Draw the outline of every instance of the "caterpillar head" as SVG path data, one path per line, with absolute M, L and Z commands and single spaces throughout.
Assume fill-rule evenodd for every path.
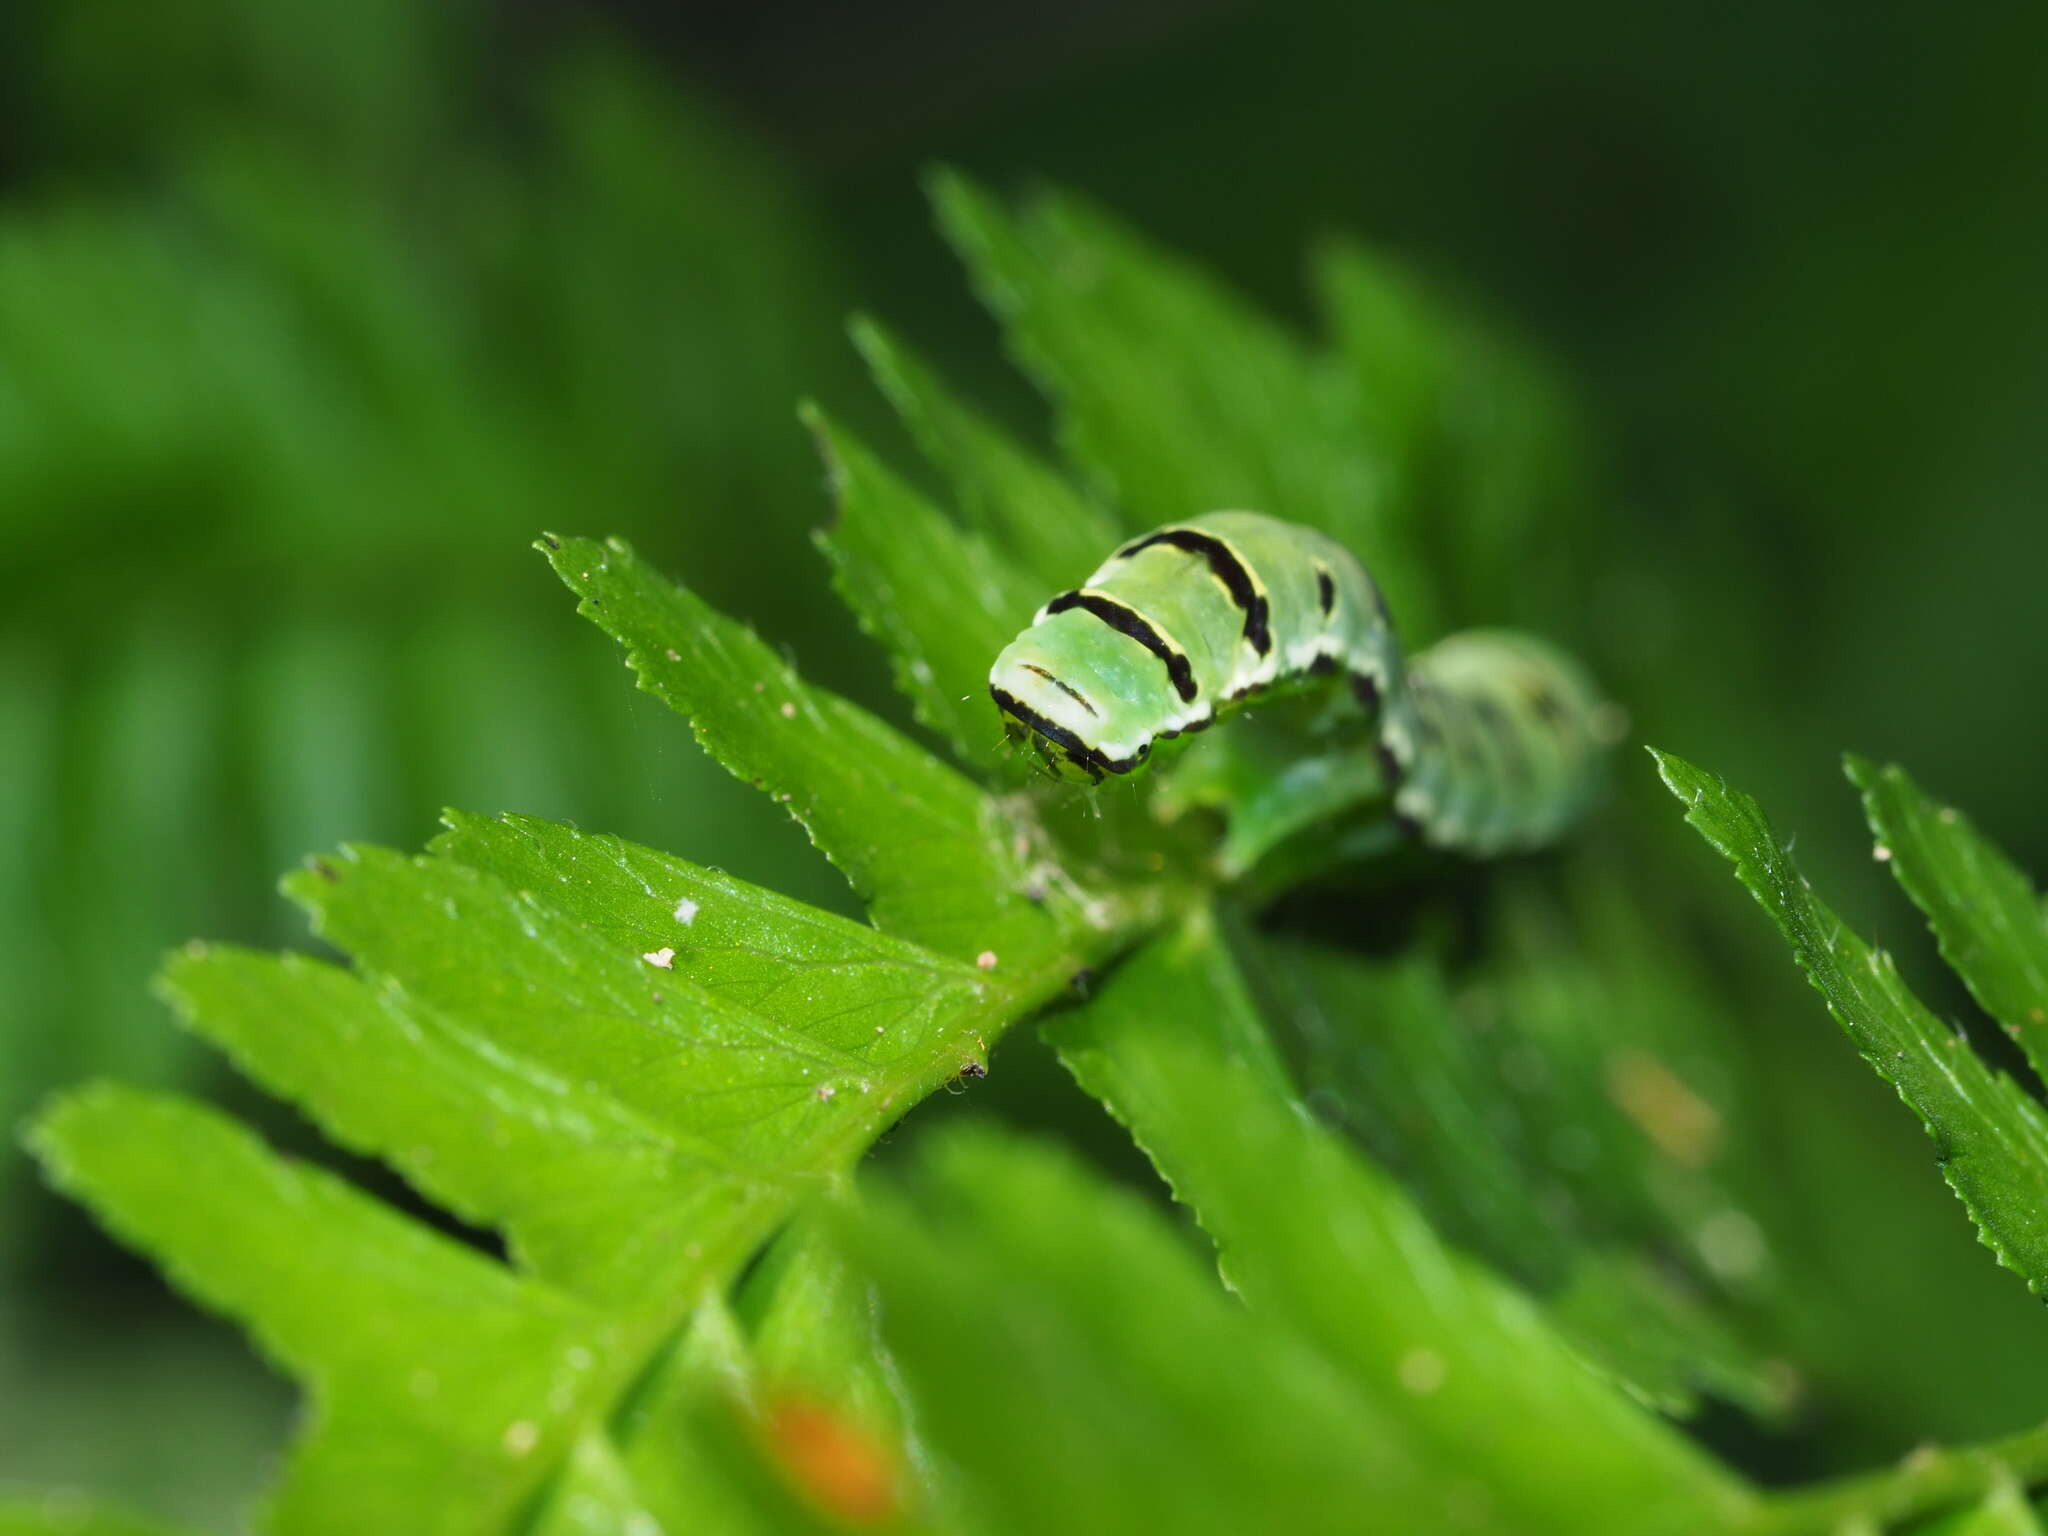
M 1021 634 L 998 657 L 990 673 L 990 691 L 1011 741 L 1029 748 L 1053 777 L 1092 785 L 1141 768 L 1150 757 L 1157 718 L 1168 700 L 1152 697 L 1162 690 L 1156 660 L 1079 611 L 1045 618 Z

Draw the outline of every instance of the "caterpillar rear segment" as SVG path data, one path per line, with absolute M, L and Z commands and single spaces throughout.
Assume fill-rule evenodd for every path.
M 1218 512 L 1168 526 L 1119 547 L 1080 587 L 1054 597 L 993 664 L 990 689 L 1011 739 L 1029 748 L 1055 777 L 1097 784 L 1142 770 L 1166 747 L 1255 702 L 1321 695 L 1326 702 L 1317 726 L 1332 752 L 1372 753 L 1392 812 L 1434 845 L 1486 856 L 1553 840 L 1592 797 L 1610 711 L 1572 661 L 1532 636 L 1480 630 L 1451 637 L 1406 665 L 1379 594 L 1355 556 L 1319 532 L 1251 512 Z

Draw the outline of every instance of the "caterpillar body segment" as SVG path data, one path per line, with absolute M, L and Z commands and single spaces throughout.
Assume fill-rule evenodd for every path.
M 1506 631 L 1467 631 L 1448 637 L 1414 659 L 1410 683 L 1422 718 L 1423 742 L 1415 767 L 1394 792 L 1393 807 L 1432 843 L 1481 855 L 1538 847 L 1559 837 L 1593 800 L 1616 715 L 1581 669 L 1564 653 L 1532 636 Z
M 1610 711 L 1574 662 L 1534 637 L 1499 630 L 1455 634 L 1407 664 L 1379 594 L 1359 561 L 1325 534 L 1252 512 L 1217 512 L 1167 526 L 1120 546 L 1078 587 L 1054 597 L 993 663 L 990 690 L 1011 738 L 1029 746 L 1052 775 L 1094 784 L 1141 771 L 1171 748 L 1250 704 L 1285 696 L 1324 695 L 1318 726 L 1332 752 L 1370 753 L 1380 772 L 1346 776 L 1383 798 L 1392 814 L 1432 844 L 1480 855 L 1532 847 L 1554 839 L 1591 799 Z

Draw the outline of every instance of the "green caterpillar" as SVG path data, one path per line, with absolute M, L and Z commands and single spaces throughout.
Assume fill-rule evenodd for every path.
M 1053 776 L 1094 783 L 1137 772 L 1249 702 L 1295 697 L 1314 712 L 1315 771 L 1296 775 L 1317 799 L 1316 817 L 1372 797 L 1386 800 L 1397 823 L 1433 845 L 1481 856 L 1531 848 L 1555 839 L 1590 800 L 1616 715 L 1572 661 L 1534 637 L 1500 630 L 1453 635 L 1407 664 L 1377 588 L 1347 550 L 1314 530 L 1250 512 L 1217 512 L 1165 527 L 1123 545 L 1080 587 L 1053 598 L 994 662 L 989 685 L 1011 741 L 1027 744 Z M 1289 830 L 1311 819 L 1295 813 Z

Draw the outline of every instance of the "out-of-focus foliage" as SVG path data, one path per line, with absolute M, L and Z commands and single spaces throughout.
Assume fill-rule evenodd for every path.
M 783 884 L 816 893 L 824 884 L 775 821 L 600 683 L 607 659 L 548 630 L 551 590 L 519 553 L 540 527 L 591 515 L 690 560 L 708 590 L 769 617 L 799 651 L 833 653 L 844 626 L 752 571 L 795 564 L 820 505 L 789 404 L 834 371 L 832 265 L 782 177 L 717 115 L 610 49 L 576 48 L 519 63 L 515 101 L 482 101 L 471 64 L 485 21 L 457 7 L 253 5 L 53 8 L 43 20 L 49 70 L 35 80 L 68 151 L 0 213 L 0 488 L 10 557 L 0 565 L 0 828 L 13 855 L 0 873 L 0 948 L 15 1026 L 0 1032 L 0 1116 L 12 1121 L 46 1085 L 95 1069 L 166 1080 L 194 1063 L 139 987 L 160 952 L 196 924 L 249 937 L 280 932 L 267 883 L 300 850 L 349 836 L 417 837 L 445 801 L 574 816 L 688 845 L 710 862 L 754 856 Z M 34 1209 L 0 1200 L 0 1242 Z

